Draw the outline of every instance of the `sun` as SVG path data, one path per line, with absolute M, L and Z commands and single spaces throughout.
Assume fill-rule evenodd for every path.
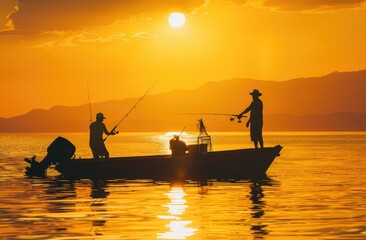
M 174 12 L 169 15 L 169 25 L 174 28 L 180 28 L 184 26 L 185 22 L 186 19 L 184 14 L 179 12 Z

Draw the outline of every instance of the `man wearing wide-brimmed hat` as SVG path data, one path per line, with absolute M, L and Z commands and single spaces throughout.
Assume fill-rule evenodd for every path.
M 263 141 L 262 133 L 263 123 L 263 104 L 261 100 L 258 98 L 263 94 L 256 89 L 255 89 L 249 94 L 252 95 L 253 100 L 248 108 L 247 108 L 240 114 L 238 115 L 241 117 L 246 113 L 250 111 L 250 117 L 246 125 L 248 128 L 250 124 L 250 133 L 251 139 L 254 143 L 255 148 L 258 148 L 258 141 L 262 149 L 264 144 Z

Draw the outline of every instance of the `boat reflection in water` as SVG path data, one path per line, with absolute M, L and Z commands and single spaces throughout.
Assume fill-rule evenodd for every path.
M 264 185 L 271 185 L 271 183 L 270 179 L 264 179 L 262 180 L 253 180 L 250 185 L 250 199 L 252 203 L 251 208 L 252 223 L 251 224 L 251 234 L 253 235 L 254 239 L 263 239 L 264 235 L 268 235 L 268 231 L 265 229 L 267 225 L 263 224 L 263 220 L 260 219 L 264 216 L 265 211 L 264 210 L 266 203 L 263 199 L 265 196 L 265 194 L 262 187 Z
M 215 230 L 217 234 L 221 234 L 226 231 L 225 227 L 231 228 L 224 223 L 221 227 L 221 230 L 219 224 L 216 229 L 210 229 L 214 226 L 206 226 L 206 219 L 200 219 L 204 222 L 200 222 L 201 227 L 199 229 L 192 227 L 194 221 L 186 219 L 189 202 L 185 199 L 187 195 L 184 189 L 184 184 L 181 185 L 173 185 L 165 195 L 169 198 L 170 202 L 162 206 L 167 208 L 168 215 L 159 215 L 158 219 L 170 221 L 165 226 L 169 229 L 165 232 L 156 234 L 158 239 L 188 239 L 191 237 L 196 237 L 207 234 L 210 235 Z M 240 205 L 246 207 L 248 214 L 242 221 L 243 228 L 239 235 L 244 236 L 252 236 L 253 239 L 264 239 L 269 233 L 266 222 L 269 219 L 265 219 L 266 197 L 265 191 L 266 187 L 274 187 L 280 184 L 272 179 L 265 177 L 267 178 L 249 180 L 243 184 L 248 188 L 242 189 L 247 193 L 249 193 L 247 199 L 243 199 L 243 201 Z M 214 187 L 216 192 L 220 187 L 216 186 L 213 187 L 212 182 L 199 182 L 200 189 L 199 194 L 202 195 L 207 195 L 208 197 L 201 198 L 201 201 L 206 201 L 213 196 L 210 190 Z M 199 214 L 207 215 L 212 214 L 214 210 L 210 206 L 202 213 Z M 210 215 L 215 221 L 221 221 L 223 216 L 220 212 L 217 217 Z M 202 225 L 205 231 L 210 233 L 200 233 Z
M 170 222 L 165 226 L 168 227 L 168 231 L 164 233 L 158 233 L 157 236 L 158 239 L 184 239 L 188 237 L 192 236 L 196 233 L 197 229 L 187 226 L 193 222 L 190 220 L 184 220 L 183 216 L 185 212 L 188 207 L 187 202 L 184 198 L 186 194 L 182 186 L 180 185 L 172 185 L 169 192 L 164 194 L 169 198 L 170 202 L 163 206 L 167 208 L 168 215 L 162 215 L 156 216 L 160 219 L 165 219 Z
M 257 180 L 245 180 L 235 183 L 206 181 L 202 182 L 170 182 L 170 188 L 168 183 L 155 183 L 141 180 L 133 182 L 125 181 L 91 180 L 79 181 L 62 180 L 57 179 L 30 179 L 36 192 L 32 192 L 32 196 L 37 196 L 37 201 L 44 200 L 48 201 L 43 210 L 29 207 L 21 210 L 25 211 L 19 216 L 15 216 L 22 224 L 26 221 L 37 223 L 28 225 L 28 234 L 36 236 L 43 234 L 49 238 L 56 237 L 73 239 L 92 238 L 98 236 L 126 238 L 133 236 L 137 239 L 236 239 L 244 237 L 251 237 L 251 239 L 263 239 L 271 233 L 270 220 L 266 214 L 267 203 L 274 188 L 280 183 L 268 178 Z M 230 212 L 226 207 L 230 202 Z M 235 222 L 235 231 L 232 229 Z
M 106 229 L 105 228 L 106 220 L 105 220 L 108 215 L 108 213 L 105 207 L 106 205 L 106 199 L 110 193 L 106 191 L 107 185 L 107 181 L 103 180 L 92 180 L 92 184 L 90 196 L 93 200 L 90 206 L 90 209 L 92 213 L 93 218 L 92 222 L 92 226 L 90 230 L 89 229 L 89 234 L 96 236 L 97 235 L 102 235 L 102 230 Z

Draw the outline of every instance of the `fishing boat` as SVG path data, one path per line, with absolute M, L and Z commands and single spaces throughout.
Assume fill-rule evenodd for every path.
M 198 181 L 213 180 L 237 180 L 264 177 L 268 169 L 276 157 L 279 156 L 282 146 L 278 145 L 273 147 L 254 149 L 242 149 L 219 151 L 212 151 L 212 147 L 211 136 L 207 133 L 206 128 L 201 117 L 198 124 L 199 134 L 197 138 L 197 144 L 193 144 L 186 146 L 184 142 L 178 140 L 185 128 L 184 127 L 180 134 L 170 141 L 172 151 L 172 155 L 131 156 L 96 159 L 92 158 L 88 159 L 75 159 L 74 155 L 76 148 L 72 143 L 63 137 L 59 137 L 54 140 L 47 149 L 47 155 L 40 163 L 34 157 L 30 159 L 24 158 L 31 165 L 25 169 L 28 176 L 45 176 L 47 170 L 51 165 L 55 165 L 55 168 L 63 177 L 71 179 L 133 179 L 172 180 L 194 180 Z M 183 142 L 184 150 L 180 149 Z
M 24 160 L 31 164 L 26 169 L 26 174 L 30 176 L 45 176 L 48 166 L 55 165 L 56 170 L 64 177 L 70 179 L 141 179 L 164 180 L 184 179 L 191 180 L 237 180 L 263 177 L 275 158 L 280 155 L 282 147 L 280 145 L 258 149 L 242 149 L 219 151 L 207 151 L 207 144 L 198 143 L 188 146 L 189 152 L 183 156 L 161 155 L 117 157 L 106 159 L 72 159 L 76 148 L 73 144 L 63 137 L 59 137 L 51 143 L 47 150 L 48 154 L 41 162 L 37 162 L 34 158 Z
M 189 153 L 183 156 L 172 157 L 171 155 L 138 156 L 132 157 L 118 157 L 114 158 L 97 160 L 91 159 L 80 159 L 67 161 L 57 169 L 66 177 L 73 178 L 100 178 L 104 179 L 108 178 L 141 179 L 166 180 L 177 179 L 201 180 L 208 179 L 226 179 L 243 179 L 263 177 L 275 158 L 279 156 L 282 146 L 260 149 L 245 149 L 207 152 L 192 154 Z

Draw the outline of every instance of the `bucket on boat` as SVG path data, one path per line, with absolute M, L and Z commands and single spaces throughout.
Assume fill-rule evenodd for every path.
M 194 154 L 205 153 L 208 151 L 208 145 L 206 144 L 192 144 L 187 146 L 188 150 L 189 155 L 190 154 Z

